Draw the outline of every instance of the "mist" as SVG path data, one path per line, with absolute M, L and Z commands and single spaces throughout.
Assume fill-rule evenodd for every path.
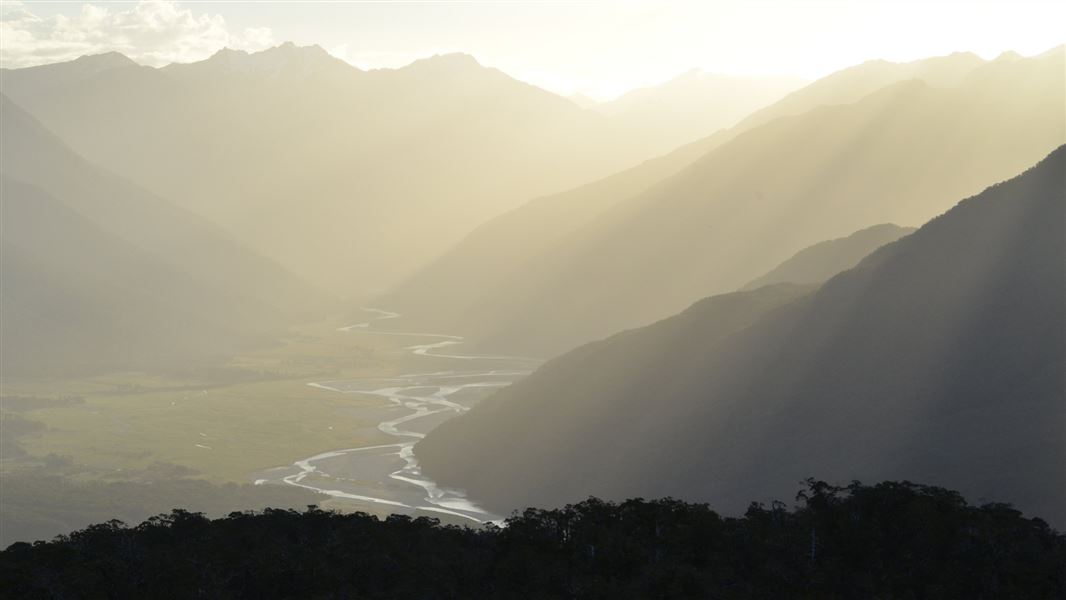
M 0 570 L 11 597 L 182 597 L 209 592 L 227 597 L 926 597 L 1053 597 L 1066 590 L 1056 559 L 1066 556 L 1066 280 L 1066 45 L 1046 25 L 1063 11 L 1051 5 L 936 5 L 920 18 L 916 7 L 766 3 L 764 15 L 747 6 L 650 5 L 266 5 L 154 2 L 79 7 L 32 3 L 3 5 L 0 26 Z M 911 20 L 914 31 L 887 39 L 876 25 Z M 389 576 L 344 570 L 341 564 L 376 565 Z M 948 17 L 971 9 L 965 24 Z

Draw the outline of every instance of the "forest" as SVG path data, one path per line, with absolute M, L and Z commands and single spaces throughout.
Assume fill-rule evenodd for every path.
M 394 515 L 383 520 L 363 513 L 342 514 L 309 506 L 305 511 L 270 509 L 259 512 L 237 512 L 215 520 L 179 509 L 132 527 L 118 521 L 103 523 L 45 542 L 13 544 L 0 554 L 0 595 L 11 598 L 512 598 L 967 598 L 1054 598 L 1066 595 L 1066 538 L 1038 518 L 1027 518 L 1007 504 L 970 505 L 958 492 L 904 481 L 838 486 L 808 478 L 792 505 L 753 503 L 741 518 L 724 518 L 707 505 L 669 499 L 609 502 L 593 498 L 559 509 L 526 509 L 501 524 L 475 528 L 441 524 L 437 519 Z

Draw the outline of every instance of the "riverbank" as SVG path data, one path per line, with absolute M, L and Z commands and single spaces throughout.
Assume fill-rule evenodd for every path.
M 410 338 L 417 342 L 405 348 L 414 356 L 430 361 L 445 359 L 458 368 L 398 375 L 387 378 L 359 378 L 313 382 L 308 385 L 316 389 L 349 396 L 376 397 L 387 401 L 383 407 L 361 409 L 361 420 L 380 418 L 376 430 L 393 439 L 393 443 L 364 445 L 328 451 L 295 461 L 291 467 L 269 469 L 256 478 L 257 485 L 288 485 L 318 492 L 369 512 L 424 512 L 481 523 L 500 519 L 500 515 L 487 512 L 461 490 L 442 487 L 422 473 L 415 445 L 430 430 L 444 421 L 462 414 L 493 391 L 529 374 L 541 362 L 537 359 L 511 356 L 467 355 L 461 353 L 462 336 L 404 331 L 389 327 L 399 314 L 377 309 L 364 309 L 373 317 L 369 320 L 340 328 L 342 332 L 360 336 Z
M 222 368 L 162 373 L 121 373 L 65 380 L 4 381 L 2 407 L 4 414 L 33 425 L 15 439 L 17 452 L 5 452 L 1 471 L 50 465 L 50 473 L 90 480 L 122 480 L 128 475 L 166 464 L 215 483 L 252 483 L 252 474 L 267 467 L 291 464 L 295 459 L 335 449 L 393 441 L 377 428 L 381 399 L 368 396 L 333 394 L 307 387 L 317 381 L 389 377 L 422 369 L 435 370 L 445 368 L 444 361 L 410 355 L 410 340 L 393 336 L 351 335 L 337 329 L 345 323 L 334 321 L 302 327 L 279 347 L 237 356 Z
M 194 506 L 199 483 L 215 486 L 253 485 L 269 506 L 284 498 L 297 498 L 296 509 L 314 501 L 323 507 L 346 511 L 359 510 L 383 516 L 394 512 L 437 516 L 449 522 L 468 523 L 497 519 L 466 499 L 461 491 L 442 488 L 422 476 L 413 445 L 432 428 L 468 409 L 495 390 L 528 373 L 537 362 L 516 357 L 470 356 L 462 354 L 461 336 L 403 331 L 403 321 L 397 314 L 371 308 L 364 323 L 329 321 L 301 328 L 279 347 L 236 357 L 223 367 L 209 370 L 162 373 L 126 373 L 78 379 L 4 382 L 5 449 L 0 477 L 54 481 L 45 488 L 81 486 L 95 494 L 99 486 L 175 484 L 170 500 L 140 491 L 130 515 L 169 510 L 177 505 Z M 247 498 L 249 491 L 214 489 L 221 498 Z M 53 506 L 54 510 L 81 518 L 77 506 Z M 38 488 L 23 485 L 27 494 Z

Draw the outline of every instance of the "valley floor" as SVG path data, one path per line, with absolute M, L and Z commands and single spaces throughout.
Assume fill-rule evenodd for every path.
M 79 517 L 76 507 L 64 506 L 58 522 L 50 510 L 24 522 L 26 507 L 43 506 L 37 495 L 93 496 L 78 490 L 56 494 L 56 486 L 139 485 L 196 481 L 216 486 L 256 486 L 239 494 L 238 498 L 260 497 L 262 502 L 232 509 L 316 503 L 331 508 L 387 514 L 395 511 L 413 513 L 423 505 L 443 518 L 464 521 L 490 519 L 452 490 L 438 490 L 430 480 L 422 479 L 410 453 L 415 442 L 434 425 L 461 412 L 498 387 L 528 372 L 529 361 L 465 356 L 452 349 L 461 337 L 404 332 L 392 313 L 371 310 L 363 323 L 338 320 L 303 327 L 279 346 L 238 356 L 223 367 L 161 373 L 123 373 L 64 380 L 5 381 L 3 393 L 5 451 L 0 473 L 6 484 L 2 520 L 24 535 L 48 537 L 88 523 L 93 513 Z M 202 491 L 193 485 L 167 505 L 148 498 L 117 518 L 136 519 L 195 502 Z M 226 501 L 205 508 L 226 511 Z M 3 545 L 22 539 L 6 534 Z M 350 452 L 366 448 L 374 452 Z

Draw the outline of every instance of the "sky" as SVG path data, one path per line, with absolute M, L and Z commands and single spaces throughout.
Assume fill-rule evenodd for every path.
M 1009 49 L 1029 56 L 1066 42 L 1066 1 L 1016 0 L 994 2 L 982 0 L 725 0 L 636 2 L 534 1 L 382 2 L 309 1 L 237 2 L 177 2 L 158 0 L 135 2 L 20 2 L 0 0 L 0 65 L 22 67 L 73 59 L 80 55 L 116 50 L 150 66 L 204 59 L 223 46 L 255 52 L 285 41 L 317 45 L 360 68 L 398 67 L 436 53 L 459 52 L 471 53 L 481 64 L 497 68 L 517 78 L 564 95 L 581 93 L 603 101 L 637 87 L 656 84 L 695 68 L 714 73 L 757 76 L 786 75 L 813 79 L 869 59 L 904 61 L 968 50 L 990 59 Z

